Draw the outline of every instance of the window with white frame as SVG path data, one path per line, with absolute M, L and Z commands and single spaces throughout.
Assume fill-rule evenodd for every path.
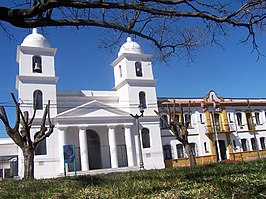
M 35 155 L 46 155 L 47 153 L 46 143 L 46 139 L 45 139 L 41 141 L 37 146 L 35 150 Z
M 150 133 L 148 128 L 144 128 L 141 130 L 142 142 L 143 148 L 150 148 Z
M 208 153 L 209 152 L 207 146 L 207 142 L 204 142 L 204 147 L 205 153 Z
M 241 112 L 237 112 L 236 114 L 237 120 L 237 124 L 240 126 L 244 125 L 243 124 L 242 117 L 242 113 Z
M 143 108 L 147 108 L 146 103 L 146 96 L 145 92 L 141 91 L 140 93 L 139 91 L 139 103 Z
M 192 123 L 191 117 L 192 119 L 191 114 L 187 113 L 184 114 L 185 123 L 189 123 L 188 127 L 191 128 L 193 128 Z
M 182 144 L 178 144 L 176 145 L 177 153 L 177 158 L 184 158 L 185 157 L 184 154 L 184 149 Z
M 166 129 L 168 124 L 168 116 L 166 115 L 162 115 L 160 119 L 160 125 L 161 129 Z
M 243 152 L 244 151 L 248 151 L 248 144 L 247 139 L 241 139 L 241 144 Z
M 254 124 L 253 121 L 252 113 L 251 112 L 247 112 L 245 113 L 247 122 L 248 130 L 253 130 L 254 129 L 253 124 Z
M 236 150 L 237 145 L 236 147 L 236 141 L 234 139 L 232 142 L 234 150 L 235 148 Z
M 194 156 L 198 156 L 197 150 L 197 146 L 196 143 L 190 143 L 190 144 L 192 151 L 192 152 Z
M 255 116 L 255 120 L 257 125 L 260 125 L 261 124 L 260 119 L 260 113 L 259 112 L 255 112 L 254 114 Z
M 199 115 L 200 119 L 200 123 L 203 124 L 205 123 L 203 114 L 201 112 Z
M 163 148 L 164 158 L 165 160 L 170 159 L 172 159 L 172 154 L 171 145 L 167 144 L 168 145 L 164 145 Z
M 257 150 L 257 143 L 255 139 L 256 138 L 251 138 L 251 146 L 253 151 Z
M 43 95 L 41 91 L 39 90 L 35 90 L 33 94 L 33 107 L 37 109 L 35 110 L 42 110 L 43 108 Z
M 260 137 L 260 142 L 261 148 L 262 150 L 266 149 L 265 137 Z
M 233 123 L 233 121 L 231 117 L 231 113 L 228 113 L 228 121 L 229 123 Z

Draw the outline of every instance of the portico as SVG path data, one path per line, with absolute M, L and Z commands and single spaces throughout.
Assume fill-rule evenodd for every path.
M 74 144 L 76 152 L 77 170 L 83 171 L 87 171 L 97 169 L 106 169 L 111 168 L 113 169 L 121 167 L 131 167 L 136 166 L 136 154 L 135 147 L 134 131 L 132 130 L 133 126 L 133 122 L 131 125 L 127 123 L 118 125 L 113 124 L 101 126 L 90 125 L 84 126 L 85 125 L 80 125 L 64 127 L 59 125 L 58 127 L 61 131 L 58 131 L 59 137 L 60 159 L 60 173 L 64 173 L 63 145 L 70 144 Z

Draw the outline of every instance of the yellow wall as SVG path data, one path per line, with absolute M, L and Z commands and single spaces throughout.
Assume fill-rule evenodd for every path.
M 230 153 L 230 160 L 228 161 L 245 161 L 258 159 L 257 151 L 244 151 L 246 152 Z M 173 168 L 178 167 L 189 166 L 189 159 L 187 158 L 179 158 L 181 159 L 165 160 L 165 167 L 168 168 Z M 208 156 L 204 156 L 196 157 L 196 159 L 197 165 L 201 165 L 215 163 L 216 158 L 215 155 L 210 155 Z M 261 158 L 266 158 L 266 150 L 261 150 L 260 153 Z
M 220 127 L 221 131 L 225 132 L 229 132 L 230 130 L 228 121 L 227 117 L 227 113 L 225 107 L 222 107 L 222 111 L 220 112 L 215 112 L 215 114 L 219 114 L 220 120 L 219 118 Z M 214 132 L 213 129 L 213 122 L 211 118 L 211 113 L 208 111 L 205 112 L 206 120 L 206 124 L 208 133 L 212 133 Z
M 208 132 L 212 132 L 212 128 L 211 121 L 210 113 L 207 111 L 205 112 L 206 120 L 207 130 Z
M 227 113 L 225 107 L 222 107 L 222 111 L 223 121 L 224 126 L 223 124 L 223 130 L 226 132 L 230 131 L 229 126 L 228 120 L 227 117 Z

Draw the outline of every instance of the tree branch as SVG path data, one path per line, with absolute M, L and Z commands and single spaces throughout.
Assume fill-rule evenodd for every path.
M 54 126 L 51 121 L 50 114 L 50 100 L 49 100 L 47 105 L 46 106 L 42 119 L 40 131 L 36 132 L 34 136 L 34 141 L 33 145 L 36 146 L 37 146 L 39 142 L 40 142 L 47 137 L 48 137 L 52 134 L 54 127 Z M 48 120 L 49 129 L 46 127 L 46 117 Z
M 2 6 L 0 9 L 0 20 L 12 24 L 13 26 L 25 28 L 55 26 L 73 26 L 79 28 L 79 26 L 92 26 L 105 28 L 120 31 L 124 33 L 132 34 L 151 41 L 161 53 L 163 61 L 173 54 L 178 55 L 183 53 L 192 56 L 191 52 L 197 47 L 201 47 L 208 35 L 212 40 L 215 35 L 224 31 L 226 26 L 240 27 L 245 28 L 249 31 L 248 41 L 252 37 L 252 43 L 256 42 L 254 29 L 255 25 L 265 26 L 264 22 L 266 18 L 265 9 L 265 1 L 261 0 L 233 3 L 229 1 L 209 1 L 209 2 L 197 0 L 193 1 L 181 0 L 150 0 L 114 1 L 110 0 L 100 1 L 96 0 L 88 1 L 75 0 L 71 1 L 66 0 L 62 1 L 56 0 L 34 0 L 31 7 L 25 9 L 25 6 L 21 6 L 21 9 L 14 9 Z M 198 31 L 196 25 L 199 19 L 203 25 Z M 169 29 L 160 29 L 166 21 L 171 22 L 166 25 Z M 206 21 L 218 25 L 204 27 Z M 189 27 L 191 24 L 195 28 L 182 29 L 185 27 Z M 187 30 L 191 30 L 191 34 L 186 34 Z M 211 33 L 205 36 L 205 30 Z M 196 23 L 189 23 L 192 18 Z M 188 21 L 188 23 L 181 24 L 184 21 Z M 257 50 L 256 45 L 252 47 Z M 180 52 L 175 50 L 180 48 Z

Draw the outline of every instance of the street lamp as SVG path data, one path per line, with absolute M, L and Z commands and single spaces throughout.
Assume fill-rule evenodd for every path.
M 141 114 L 140 115 L 136 114 L 135 115 L 131 114 L 129 115 L 132 116 L 134 119 L 135 117 L 137 128 L 138 143 L 139 153 L 139 159 L 140 169 L 144 169 L 143 156 L 142 152 L 141 141 L 139 127 L 139 118 L 142 117 L 143 117 L 144 110 L 144 106 L 141 104 L 140 103 L 139 107 L 138 107 Z

